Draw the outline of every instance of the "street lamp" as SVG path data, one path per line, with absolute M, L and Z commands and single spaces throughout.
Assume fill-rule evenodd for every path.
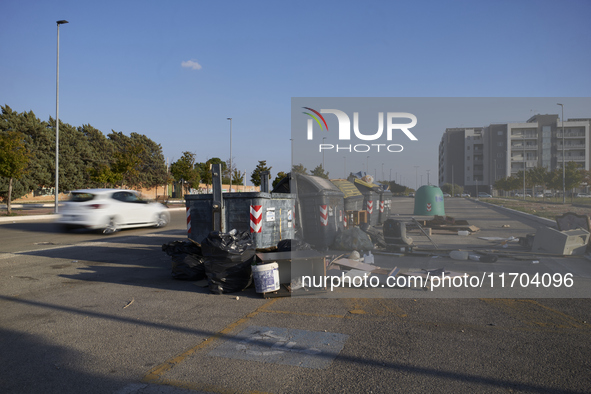
M 65 24 L 70 22 L 64 20 L 60 20 L 56 22 L 57 24 L 57 56 L 56 79 L 56 134 L 55 173 L 55 206 L 54 210 L 57 215 L 58 212 L 58 205 L 59 183 L 59 28 L 61 24 Z
M 414 166 L 415 170 L 416 170 L 415 185 L 415 190 L 418 190 L 418 170 L 419 166 Z
M 427 176 L 427 184 L 430 185 L 429 174 L 430 174 L 430 170 L 426 170 Z
M 232 118 L 228 118 L 226 119 L 230 121 L 230 182 L 229 191 L 232 192 L 232 180 L 233 176 L 232 171 L 233 173 L 232 166 Z
M 561 117 L 562 133 L 562 165 L 563 175 L 562 179 L 563 189 L 563 204 L 565 204 L 565 144 L 564 123 L 564 108 L 563 104 L 559 103 L 556 104 L 560 106 L 561 106 L 562 113 Z
M 323 148 L 322 155 L 322 169 L 324 173 L 325 169 L 325 163 L 324 159 L 325 153 L 324 155 L 324 150 Z M 324 146 L 324 142 L 326 138 L 327 137 L 324 137 L 322 138 L 323 142 L 323 146 Z
M 526 199 L 525 195 L 526 181 L 525 177 L 526 165 L 525 154 L 526 156 L 525 149 L 525 130 L 522 130 L 523 142 L 522 141 L 523 145 L 523 197 L 524 201 Z
M 369 157 L 371 156 L 367 156 L 366 167 L 366 174 L 369 173 Z

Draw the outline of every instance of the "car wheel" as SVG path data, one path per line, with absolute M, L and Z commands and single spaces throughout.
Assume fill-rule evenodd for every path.
M 162 212 L 157 215 L 155 223 L 156 223 L 154 227 L 159 228 L 167 226 L 170 220 L 170 216 L 169 216 L 168 212 Z
M 119 230 L 119 226 L 117 222 L 115 217 L 110 217 L 107 226 L 103 228 L 101 232 L 104 234 L 112 234 L 118 231 Z

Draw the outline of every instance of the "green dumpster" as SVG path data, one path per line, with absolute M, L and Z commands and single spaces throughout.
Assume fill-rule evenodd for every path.
M 444 207 L 444 199 L 442 191 L 439 187 L 431 185 L 424 185 L 418 189 L 415 196 L 414 215 L 431 216 L 445 216 Z

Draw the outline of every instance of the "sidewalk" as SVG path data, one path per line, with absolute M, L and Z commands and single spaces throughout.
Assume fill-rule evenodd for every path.
M 54 213 L 55 211 L 55 207 L 54 203 L 35 203 L 33 204 L 11 204 L 12 214 L 15 216 L 7 216 L 6 208 L 6 204 L 0 204 L 0 223 L 15 222 L 29 220 L 54 220 L 56 216 Z M 171 209 L 185 209 L 184 202 L 169 202 L 168 207 Z

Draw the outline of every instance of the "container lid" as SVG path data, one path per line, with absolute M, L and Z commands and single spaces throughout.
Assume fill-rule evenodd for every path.
M 344 179 L 334 179 L 330 181 L 336 186 L 343 192 L 345 196 L 344 197 L 346 198 L 355 197 L 357 196 L 362 197 L 362 195 L 354 184 Z

